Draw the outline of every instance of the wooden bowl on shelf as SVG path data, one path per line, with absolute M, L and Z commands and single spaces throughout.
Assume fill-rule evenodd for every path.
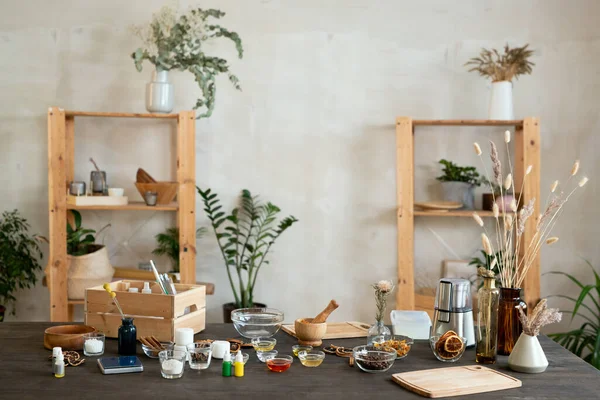
M 45 330 L 44 335 L 44 347 L 50 350 L 54 347 L 60 347 L 64 350 L 72 350 L 79 351 L 83 350 L 83 334 L 94 332 L 98 331 L 94 327 L 85 325 L 62 325 L 60 326 L 54 326 Z
M 157 192 L 157 204 L 162 205 L 167 205 L 172 203 L 177 194 L 178 188 L 178 182 L 166 182 L 146 183 L 136 182 L 135 185 L 143 199 L 144 195 L 147 191 Z

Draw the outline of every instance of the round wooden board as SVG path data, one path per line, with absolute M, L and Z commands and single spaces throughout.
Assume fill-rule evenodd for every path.
M 445 210 L 443 211 L 458 209 L 462 208 L 463 204 L 459 202 L 441 201 L 428 201 L 426 202 L 418 202 L 414 203 L 415 206 L 421 208 L 425 210 Z

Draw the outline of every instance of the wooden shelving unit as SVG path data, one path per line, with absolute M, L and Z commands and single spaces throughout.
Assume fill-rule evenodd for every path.
M 68 266 L 66 246 L 67 209 L 88 210 L 131 211 L 168 211 L 177 213 L 177 224 L 180 230 L 180 262 L 181 284 L 196 284 L 195 259 L 196 259 L 195 188 L 195 111 L 184 111 L 177 114 L 149 114 L 66 111 L 57 107 L 51 107 L 48 112 L 48 168 L 49 190 L 49 227 L 50 255 L 45 272 L 50 295 L 50 321 L 67 321 L 72 319 L 73 305 L 83 304 L 83 300 L 71 300 L 67 298 L 67 276 Z M 141 202 L 133 202 L 124 206 L 77 206 L 67 205 L 67 189 L 74 176 L 75 122 L 76 117 L 167 119 L 174 120 L 177 124 L 177 181 L 179 185 L 176 203 L 161 206 L 149 207 Z
M 511 120 L 507 121 L 489 120 L 414 120 L 410 117 L 397 117 L 396 124 L 397 204 L 398 254 L 398 288 L 396 292 L 396 309 L 432 311 L 435 290 L 427 287 L 415 294 L 414 275 L 414 217 L 471 217 L 473 211 L 422 211 L 414 210 L 414 135 L 416 126 L 455 126 L 462 127 L 467 126 L 514 127 L 513 141 L 516 145 L 513 163 L 515 187 L 521 187 L 525 169 L 531 164 L 533 168 L 525 183 L 521 197 L 522 204 L 526 204 L 535 197 L 533 216 L 539 215 L 540 181 L 540 127 L 538 118 L 529 117 L 522 120 Z M 523 287 L 527 302 L 531 306 L 540 299 L 540 262 L 538 254 L 526 277 Z M 535 231 L 536 217 L 527 219 L 525 232 L 522 236 L 523 243 L 529 243 Z M 477 211 L 481 217 L 494 217 L 491 211 Z M 521 246 L 521 253 L 517 257 L 522 257 L 526 246 Z

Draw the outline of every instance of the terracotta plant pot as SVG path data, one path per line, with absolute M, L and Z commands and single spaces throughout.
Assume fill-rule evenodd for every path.
M 231 302 L 232 303 L 227 303 L 223 304 L 223 317 L 224 323 L 232 323 L 231 316 L 231 312 L 236 309 L 238 308 L 235 303 Z M 254 307 L 261 308 L 267 308 L 266 304 L 254 302 Z
M 94 252 L 80 256 L 74 256 L 68 255 L 67 257 L 69 264 L 68 272 L 67 289 L 69 299 L 83 299 L 85 296 L 85 290 L 90 287 L 99 286 L 107 282 L 110 282 L 114 274 L 114 268 L 111 266 L 105 246 L 99 245 L 90 245 L 91 249 L 95 250 Z

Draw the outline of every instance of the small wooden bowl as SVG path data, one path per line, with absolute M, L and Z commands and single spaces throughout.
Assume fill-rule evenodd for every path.
M 86 333 L 96 332 L 97 330 L 93 327 L 85 325 L 64 325 L 60 326 L 56 326 L 46 329 L 44 333 L 44 347 L 50 350 L 54 347 L 60 347 L 64 350 L 74 350 L 79 351 L 83 350 L 83 335 Z
M 177 194 L 178 188 L 178 182 L 167 182 L 145 183 L 136 182 L 135 185 L 143 199 L 144 195 L 147 191 L 157 192 L 157 204 L 162 205 L 167 205 L 172 202 Z
M 303 318 L 295 320 L 295 332 L 298 339 L 298 343 L 301 345 L 320 346 L 322 344 L 322 340 L 326 333 L 327 327 L 327 323 L 317 323 L 315 324 L 311 323 L 312 318 Z

